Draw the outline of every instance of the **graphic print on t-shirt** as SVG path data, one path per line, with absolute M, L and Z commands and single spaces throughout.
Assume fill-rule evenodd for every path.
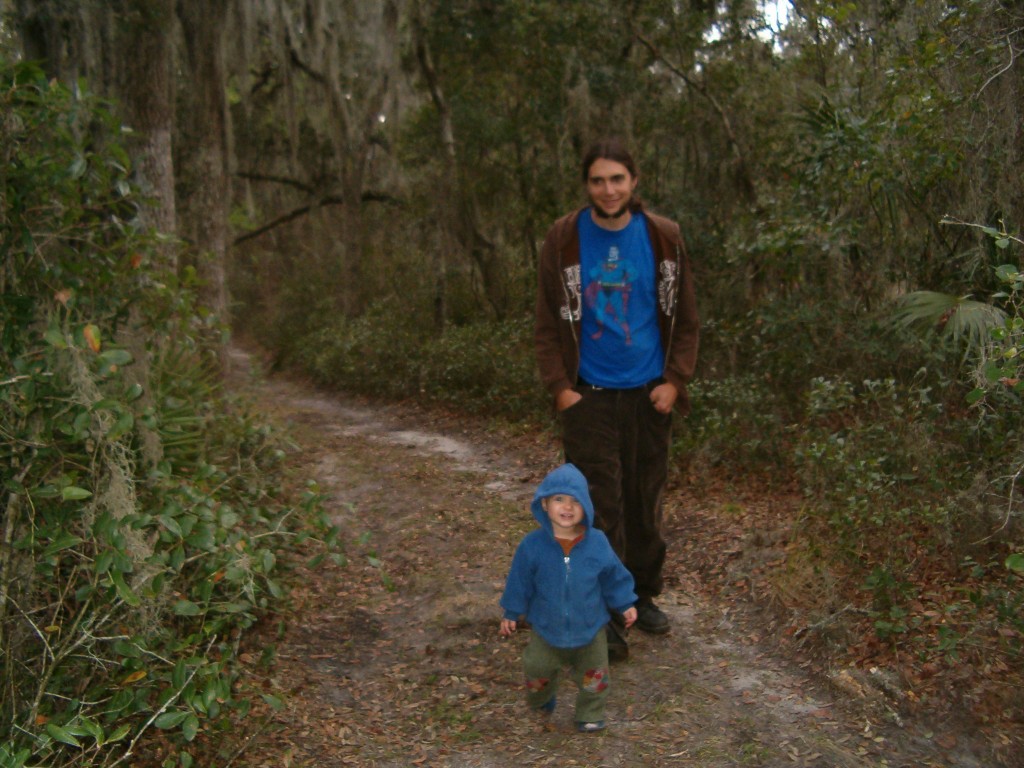
M 656 286 L 656 265 L 644 217 L 638 212 L 623 229 L 611 231 L 601 227 L 588 215 L 581 216 L 578 225 L 580 240 L 580 276 L 582 280 L 582 317 L 581 321 L 579 377 L 594 386 L 617 389 L 626 389 L 640 386 L 659 377 L 663 370 L 663 354 L 658 323 L 658 302 Z
M 628 305 L 633 283 L 637 274 L 636 268 L 630 260 L 621 257 L 618 247 L 611 245 L 603 262 L 598 263 L 590 272 L 586 298 L 588 306 L 592 309 L 597 326 L 597 330 L 591 333 L 591 338 L 598 340 L 603 334 L 606 326 L 612 323 L 617 324 L 623 331 L 625 345 L 631 345 L 632 341 L 628 319 Z

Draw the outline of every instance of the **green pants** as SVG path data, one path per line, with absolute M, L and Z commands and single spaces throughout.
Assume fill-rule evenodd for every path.
M 553 647 L 535 632 L 524 650 L 523 661 L 526 678 L 527 702 L 531 708 L 541 709 L 555 697 L 563 670 L 568 668 L 572 679 L 578 687 L 575 717 L 576 722 L 594 722 L 603 720 L 610 680 L 606 634 L 602 628 L 588 645 L 578 648 L 566 649 Z

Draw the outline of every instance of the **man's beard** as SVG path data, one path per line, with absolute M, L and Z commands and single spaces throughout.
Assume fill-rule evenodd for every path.
M 599 218 L 613 220 L 621 217 L 630 210 L 632 203 L 632 196 L 629 197 L 619 209 L 611 213 L 609 213 L 595 203 L 592 207 L 594 214 Z

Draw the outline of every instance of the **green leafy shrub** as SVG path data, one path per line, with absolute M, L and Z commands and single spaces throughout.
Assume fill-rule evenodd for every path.
M 685 421 L 675 429 L 673 451 L 678 456 L 687 455 L 691 461 L 713 466 L 742 468 L 742 472 L 770 477 L 777 474 L 788 475 L 789 458 L 785 451 L 787 431 L 781 417 L 782 410 L 773 389 L 767 385 L 763 377 L 748 375 L 715 380 L 698 379 L 688 388 L 693 409 Z
M 425 336 L 408 313 L 403 311 L 397 300 L 380 300 L 360 317 L 353 318 L 337 315 L 297 342 L 296 361 L 319 383 L 362 394 L 390 398 L 403 398 L 417 395 L 419 391 L 421 354 Z
M 448 328 L 441 336 L 424 345 L 420 354 L 422 392 L 433 401 L 462 407 L 472 412 L 514 420 L 538 421 L 548 406 L 548 400 L 535 372 L 532 317 L 506 321 L 490 321 Z
M 0 185 L 6 216 L 0 224 L 0 471 L 3 482 L 3 525 L 0 544 L 0 766 L 137 765 L 151 731 L 158 728 L 188 766 L 191 744 L 249 706 L 235 691 L 235 654 L 242 632 L 281 595 L 279 550 L 320 516 L 318 497 L 308 496 L 299 515 L 279 505 L 273 485 L 281 454 L 268 430 L 219 392 L 201 344 L 202 315 L 174 275 L 162 273 L 154 258 L 158 242 L 137 223 L 140 203 L 130 182 L 127 158 L 113 141 L 121 131 L 108 110 L 84 93 L 76 97 L 27 63 L 0 69 L 3 158 Z
M 370 396 L 401 399 L 414 398 L 513 421 L 538 421 L 545 416 L 548 401 L 536 376 L 532 340 L 532 322 L 522 319 L 503 321 L 483 321 L 469 325 L 448 327 L 441 336 L 433 337 L 416 328 L 408 314 L 399 311 L 394 302 L 383 300 L 359 318 L 338 317 L 302 340 L 298 357 L 305 370 L 322 384 Z
M 883 549 L 895 543 L 892 537 L 912 524 L 939 525 L 943 519 L 942 487 L 955 481 L 955 463 L 943 441 L 936 439 L 935 427 L 943 407 L 934 401 L 927 385 L 903 386 L 892 380 L 864 380 L 858 387 L 844 379 L 816 378 L 808 394 L 808 413 L 794 451 L 805 494 L 812 499 L 817 512 L 826 517 L 841 545 L 850 553 L 860 553 L 873 541 Z

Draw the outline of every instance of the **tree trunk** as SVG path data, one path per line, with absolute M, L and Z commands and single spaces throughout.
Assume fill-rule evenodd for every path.
M 113 49 L 109 54 L 118 62 L 113 75 L 113 93 L 123 104 L 125 124 L 131 129 L 129 151 L 134 163 L 135 177 L 144 194 L 157 203 L 144 213 L 146 223 L 165 234 L 176 235 L 176 215 L 172 145 L 174 114 L 172 70 L 174 9 L 172 0 L 115 0 L 105 18 L 115 31 Z M 161 255 L 168 267 L 177 268 L 176 247 L 168 246 Z
M 202 284 L 200 296 L 202 303 L 224 322 L 228 318 L 226 271 L 228 240 L 228 220 L 231 190 L 228 162 L 228 122 L 223 37 L 230 0 L 177 0 L 177 14 L 182 26 L 185 48 L 184 83 L 178 94 L 180 122 L 175 149 L 177 171 L 176 198 L 179 217 L 179 234 L 186 243 Z M 222 369 L 226 358 L 223 348 L 220 356 Z

